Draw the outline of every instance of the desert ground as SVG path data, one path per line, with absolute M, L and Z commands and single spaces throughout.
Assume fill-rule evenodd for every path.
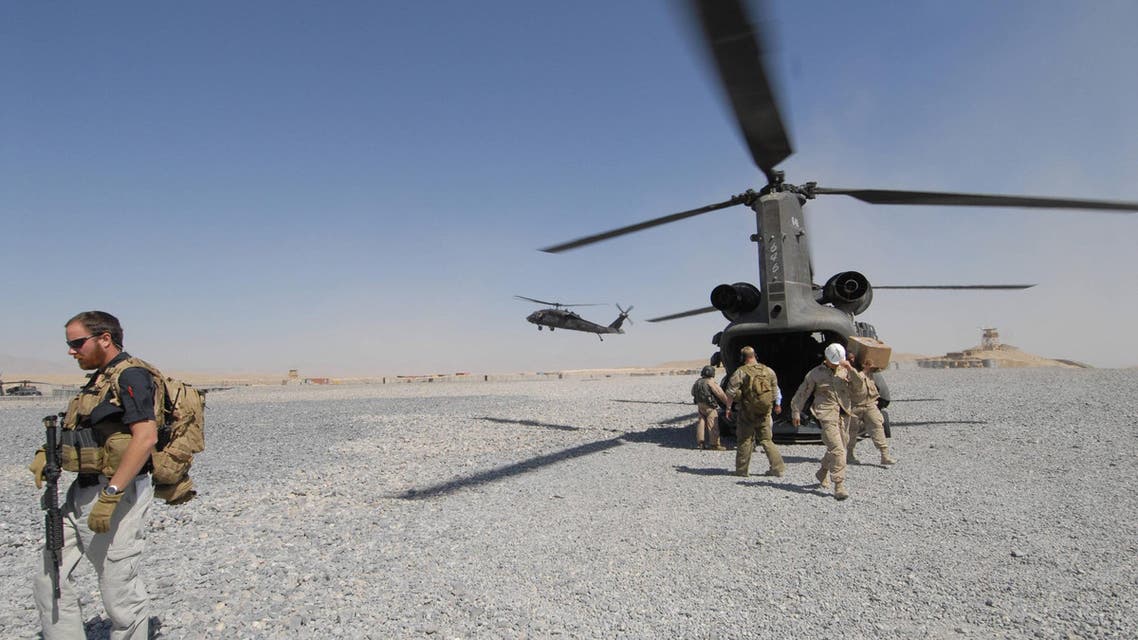
M 208 395 L 207 449 L 194 464 L 199 498 L 178 508 L 155 504 L 142 569 L 165 638 L 828 638 L 1131 638 L 1138 635 L 1138 497 L 1133 478 L 1138 370 L 1024 369 L 913 370 L 891 371 L 894 468 L 880 467 L 868 440 L 847 475 L 852 499 L 838 503 L 812 478 L 823 449 L 817 444 L 782 445 L 789 472 L 782 478 L 731 476 L 734 453 L 693 450 L 691 375 L 576 375 L 500 381 L 237 387 Z M 39 495 L 25 466 L 44 437 L 40 418 L 63 407 L 57 398 L 12 398 L 0 403 L 0 485 L 7 497 L 0 507 L 0 637 L 35 638 L 39 632 L 29 587 L 43 537 Z M 109 628 L 89 565 L 75 574 L 91 638 L 107 638 Z M 753 460 L 752 475 L 766 470 L 761 453 Z

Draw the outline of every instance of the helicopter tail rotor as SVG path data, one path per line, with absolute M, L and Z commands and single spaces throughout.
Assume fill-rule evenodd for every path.
M 618 303 L 616 306 L 620 312 L 620 316 L 626 320 L 631 324 L 634 324 L 629 315 L 634 307 L 630 305 L 630 306 L 627 310 L 622 308 Z
M 608 327 L 608 328 L 617 333 L 623 333 L 622 326 L 627 319 L 631 324 L 631 320 L 628 317 L 633 308 L 631 305 L 626 311 L 617 303 L 617 307 L 620 312 L 618 316 Z

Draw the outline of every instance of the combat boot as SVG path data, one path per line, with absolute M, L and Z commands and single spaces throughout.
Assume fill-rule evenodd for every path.
M 766 471 L 763 475 L 769 477 L 783 477 L 785 469 L 777 469 L 771 468 Z
M 825 468 L 818 470 L 815 475 L 821 488 L 826 488 L 830 486 L 830 483 L 828 479 L 828 472 Z
M 880 465 L 887 466 L 896 464 L 897 460 L 890 456 L 887 450 L 881 452 L 881 456 Z
M 849 494 L 844 485 L 844 482 L 835 482 L 834 489 L 834 495 L 835 499 L 841 501 L 849 498 Z

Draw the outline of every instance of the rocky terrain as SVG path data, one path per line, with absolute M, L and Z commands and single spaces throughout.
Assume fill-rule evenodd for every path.
M 838 502 L 814 484 L 820 444 L 783 445 L 789 469 L 785 478 L 733 477 L 733 453 L 692 450 L 691 376 L 631 376 L 508 382 L 234 388 L 209 395 L 207 450 L 194 465 L 200 496 L 183 507 L 154 506 L 143 570 L 165 638 L 826 638 L 1131 638 L 1138 635 L 1138 497 L 1133 480 L 1138 370 L 1042 369 L 902 370 L 891 373 L 894 468 L 878 467 L 869 442 L 858 448 L 863 463 L 849 468 L 850 501 Z M 26 465 L 43 436 L 39 418 L 62 407 L 51 399 L 12 399 L 0 404 L 0 488 L 0 638 L 35 638 L 39 634 L 29 586 L 42 538 L 42 511 Z M 81 564 L 76 576 L 91 639 L 109 634 L 91 567 Z M 760 454 L 751 472 L 766 468 Z

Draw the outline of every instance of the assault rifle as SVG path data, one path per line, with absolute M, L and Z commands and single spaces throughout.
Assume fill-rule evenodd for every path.
M 45 552 L 50 554 L 53 569 L 52 574 L 53 595 L 57 600 L 60 596 L 60 569 L 62 562 L 63 534 L 63 520 L 58 498 L 58 480 L 61 474 L 61 469 L 57 439 L 57 415 L 48 415 L 43 420 L 46 433 L 45 455 L 46 463 L 42 473 L 46 486 L 41 501 L 41 509 L 45 511 Z

